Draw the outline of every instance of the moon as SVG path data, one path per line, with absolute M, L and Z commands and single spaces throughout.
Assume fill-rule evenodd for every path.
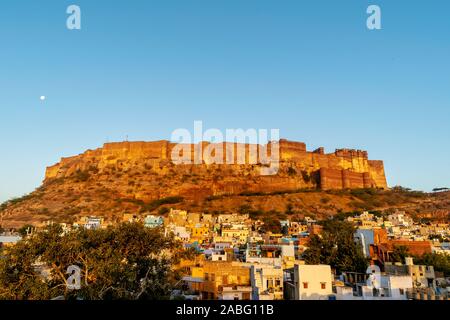
M 40 100 L 43 101 L 46 99 L 46 96 L 40 96 Z

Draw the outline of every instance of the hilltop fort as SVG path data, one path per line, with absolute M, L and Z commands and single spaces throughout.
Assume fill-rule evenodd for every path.
M 95 150 L 88 150 L 82 154 L 62 159 L 59 163 L 47 168 L 44 183 L 33 192 L 20 198 L 14 199 L 0 206 L 0 224 L 4 227 L 19 227 L 31 223 L 37 226 L 49 222 L 74 222 L 83 217 L 95 216 L 105 218 L 109 222 L 121 222 L 124 215 L 144 215 L 150 213 L 164 215 L 171 208 L 212 214 L 227 213 L 250 214 L 271 223 L 287 217 L 325 217 L 341 212 L 349 212 L 357 210 L 381 210 L 407 206 L 411 212 L 434 215 L 448 207 L 448 194 L 423 194 L 403 192 L 388 189 L 382 161 L 368 159 L 367 151 L 339 149 L 327 154 L 322 147 L 308 152 L 305 143 L 281 140 L 261 145 L 222 143 L 223 154 L 205 152 L 200 162 L 198 158 L 199 150 L 208 150 L 214 145 L 206 142 L 188 145 L 184 150 L 183 159 L 192 161 L 177 163 L 172 160 L 180 145 L 168 141 L 107 143 Z M 258 157 L 261 153 L 268 154 L 272 160 L 275 153 L 277 169 L 276 174 L 262 175 L 261 168 L 268 165 Z M 224 164 L 220 164 L 213 160 L 224 159 Z
M 45 182 L 58 178 L 69 177 L 78 173 L 91 170 L 101 172 L 111 169 L 123 170 L 127 171 L 136 166 L 142 166 L 160 174 L 169 168 L 185 171 L 189 168 L 205 178 L 209 176 L 212 168 L 226 169 L 221 175 L 223 179 L 222 183 L 215 183 L 211 190 L 212 195 L 223 193 L 230 193 L 230 183 L 244 175 L 258 177 L 258 168 L 265 165 L 258 161 L 258 154 L 264 150 L 270 155 L 272 149 L 271 144 L 265 145 L 257 145 L 230 143 L 223 143 L 224 164 L 219 165 L 207 156 L 202 159 L 200 163 L 194 159 L 196 150 L 201 147 L 204 151 L 211 143 L 205 142 L 190 145 L 192 152 L 187 158 L 191 158 L 193 164 L 174 165 L 171 160 L 172 153 L 177 144 L 166 141 L 156 141 L 152 142 L 125 142 L 107 143 L 101 148 L 94 150 L 89 150 L 80 155 L 63 159 L 58 163 L 46 169 Z M 272 191 L 280 188 L 284 190 L 312 187 L 325 190 L 334 189 L 377 188 L 386 189 L 387 185 L 383 162 L 379 160 L 369 160 L 367 151 L 348 149 L 338 149 L 334 152 L 326 154 L 322 148 L 312 151 L 307 151 L 305 143 L 285 140 L 279 140 L 279 159 L 280 171 L 275 176 L 265 177 L 259 177 L 257 186 L 250 183 L 236 184 L 231 186 L 231 193 L 246 191 Z M 257 156 L 249 151 L 256 146 Z

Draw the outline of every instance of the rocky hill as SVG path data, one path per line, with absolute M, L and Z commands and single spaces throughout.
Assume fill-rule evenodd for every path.
M 272 143 L 266 146 L 230 144 L 210 144 L 184 145 L 182 162 L 174 162 L 174 154 L 180 155 L 177 145 L 166 141 L 109 143 L 96 150 L 89 150 L 80 155 L 63 159 L 57 164 L 47 168 L 45 180 L 35 192 L 21 198 L 11 200 L 0 207 L 0 221 L 3 227 L 19 227 L 27 223 L 38 224 L 50 220 L 60 222 L 71 222 L 83 215 L 101 215 L 112 221 L 119 221 L 124 213 L 144 214 L 150 212 L 164 214 L 168 207 L 184 208 L 192 211 L 225 212 L 248 212 L 254 215 L 271 216 L 282 218 L 286 215 L 327 215 L 356 210 L 409 206 L 418 213 L 427 213 L 420 209 L 431 201 L 433 208 L 427 211 L 438 210 L 448 210 L 448 197 L 437 198 L 433 195 L 400 193 L 388 190 L 382 161 L 369 160 L 366 151 L 341 149 L 327 155 L 322 148 L 309 153 L 303 143 L 280 140 L 278 144 Z M 276 159 L 277 173 L 272 175 L 261 175 L 261 168 L 267 167 L 260 156 L 265 151 L 272 160 Z M 275 144 L 279 149 L 278 157 L 273 158 Z M 200 160 L 195 154 L 203 154 Z

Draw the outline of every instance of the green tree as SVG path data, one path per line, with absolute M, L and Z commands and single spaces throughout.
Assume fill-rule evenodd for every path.
M 172 284 L 176 282 L 178 276 L 171 268 L 178 260 L 179 254 L 183 252 L 179 243 L 166 236 L 158 229 L 148 229 L 139 224 L 126 223 L 103 230 L 90 230 L 80 229 L 64 234 L 59 226 L 50 226 L 44 231 L 36 233 L 30 238 L 21 242 L 6 252 L 4 259 L 0 259 L 0 299 L 49 299 L 63 295 L 68 299 L 75 298 L 90 300 L 115 299 L 163 299 L 169 296 Z M 67 289 L 67 268 L 72 265 L 77 265 L 81 270 L 81 290 L 71 291 Z M 44 271 L 48 271 L 50 276 L 43 276 Z
M 368 263 L 367 259 L 365 258 L 361 249 L 354 241 L 354 228 L 349 222 L 334 220 L 328 220 L 323 223 L 323 230 L 320 236 L 316 235 L 311 237 L 308 248 L 302 256 L 307 264 L 328 264 L 339 273 L 346 271 L 359 272 L 363 272 L 367 269 Z
M 446 187 L 441 187 L 437 188 L 433 188 L 433 190 L 431 191 L 436 192 L 449 191 L 450 189 Z
M 294 214 L 294 207 L 292 203 L 288 203 L 286 206 L 286 211 L 284 212 L 288 215 L 290 215 Z
M 23 237 L 27 236 L 29 232 L 31 232 L 34 228 L 34 226 L 29 224 L 27 224 L 23 226 L 16 231 Z
M 409 256 L 409 251 L 408 247 L 404 246 L 394 246 L 393 253 L 391 254 L 391 258 L 393 262 L 398 262 L 403 263 L 405 262 L 405 258 Z
M 427 253 L 419 257 L 415 257 L 414 260 L 415 264 L 420 265 L 426 265 L 433 266 L 435 270 L 436 271 L 443 272 L 445 277 L 450 277 L 450 256 L 445 254 L 437 253 Z

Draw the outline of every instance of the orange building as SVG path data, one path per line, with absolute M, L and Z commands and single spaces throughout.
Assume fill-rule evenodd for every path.
M 371 254 L 372 260 L 376 263 L 383 266 L 385 262 L 392 262 L 392 255 L 396 247 L 405 247 L 408 249 L 408 253 L 414 256 L 421 256 L 427 253 L 432 253 L 432 243 L 429 241 L 419 241 L 397 240 L 388 240 L 383 243 L 377 243 L 371 247 Z

